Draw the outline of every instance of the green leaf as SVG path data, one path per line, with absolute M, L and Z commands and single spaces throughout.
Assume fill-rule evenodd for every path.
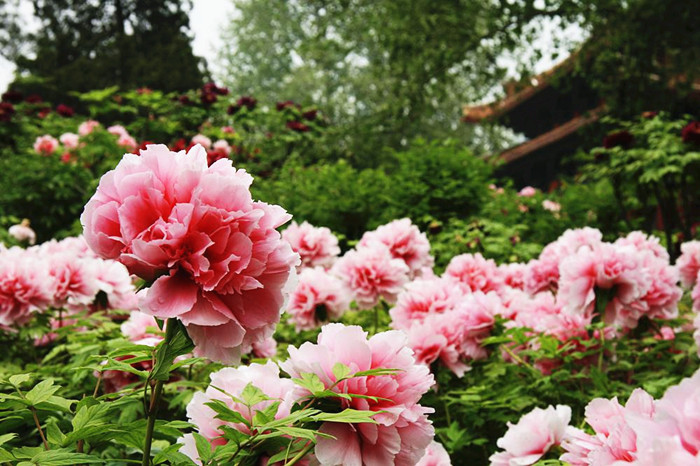
M 15 433 L 9 433 L 0 436 L 0 445 L 3 445 L 9 441 L 17 437 L 17 434 Z
M 31 458 L 31 464 L 34 464 L 44 466 L 71 466 L 84 463 L 104 463 L 104 460 L 95 456 L 82 453 L 78 453 L 66 450 L 50 450 L 41 452 Z
M 29 380 L 30 380 L 30 374 L 19 374 L 8 377 L 9 383 L 15 387 L 18 387 L 23 383 Z
M 336 381 L 338 381 L 347 378 L 351 372 L 349 367 L 344 364 L 338 361 L 332 368 L 332 372 L 335 377 Z
M 305 388 L 313 394 L 325 391 L 325 386 L 318 376 L 312 373 L 301 373 L 301 379 L 293 378 L 292 381 L 303 388 Z
M 226 422 L 241 423 L 245 424 L 246 426 L 250 426 L 250 422 L 246 419 L 239 413 L 230 409 L 226 403 L 220 400 L 213 400 L 204 404 L 209 407 L 217 413 L 215 417 L 216 418 Z
M 178 451 L 184 445 L 177 443 L 175 443 L 163 449 L 157 453 L 153 459 L 153 464 L 160 464 L 164 463 L 171 464 L 196 464 L 190 458 L 183 454 Z
M 195 432 L 192 434 L 195 440 L 196 448 L 201 461 L 205 463 L 211 458 L 212 454 L 212 447 L 209 441 L 205 437 Z
M 41 382 L 32 388 L 25 396 L 28 401 L 34 406 L 45 401 L 49 400 L 51 397 L 60 387 L 54 385 L 52 380 L 48 379 Z
M 175 358 L 181 355 L 191 352 L 194 347 L 192 340 L 190 339 L 184 326 L 179 320 L 170 318 L 167 322 L 166 335 L 165 340 L 160 343 L 156 349 L 155 360 L 155 364 L 151 373 L 150 378 L 155 380 L 166 381 L 170 378 L 171 367 Z
M 338 413 L 325 413 L 325 412 L 312 416 L 314 420 L 322 422 L 356 423 L 377 423 L 371 418 L 379 412 L 350 409 L 346 409 Z
M 272 399 L 251 383 L 248 383 L 242 392 L 241 391 L 240 397 L 243 401 L 246 406 L 251 407 L 263 401 Z

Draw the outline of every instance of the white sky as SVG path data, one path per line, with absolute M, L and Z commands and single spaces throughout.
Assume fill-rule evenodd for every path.
M 210 71 L 216 76 L 222 70 L 217 67 L 217 50 L 225 45 L 220 38 L 220 31 L 234 13 L 235 9 L 232 0 L 194 0 L 190 18 L 190 31 L 194 35 L 193 46 L 194 54 L 203 57 L 207 60 Z M 542 27 L 542 36 L 537 45 L 552 44 L 554 34 L 577 41 L 581 40 L 583 33 L 580 28 L 574 27 L 558 33 L 556 27 L 552 22 Z M 0 92 L 4 92 L 13 78 L 14 70 L 14 65 L 0 56 Z M 30 0 L 21 0 L 19 6 L 21 14 L 29 20 L 32 16 L 33 9 Z M 547 56 L 538 61 L 535 67 L 535 72 L 538 73 L 548 69 L 555 63 Z M 499 60 L 499 64 L 515 69 L 515 57 L 504 57 Z M 561 57 L 558 61 L 566 57 Z

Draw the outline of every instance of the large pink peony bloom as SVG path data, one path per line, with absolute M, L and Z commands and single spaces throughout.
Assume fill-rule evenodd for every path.
M 288 416 L 294 403 L 301 394 L 300 389 L 289 379 L 280 378 L 278 365 L 269 360 L 265 365 L 255 363 L 237 368 L 225 368 L 211 374 L 211 384 L 205 392 L 199 392 L 194 395 L 187 407 L 187 414 L 189 421 L 195 425 L 199 433 L 211 442 L 212 446 L 226 444 L 221 427 L 226 426 L 249 435 L 250 431 L 246 424 L 224 421 L 215 418 L 216 412 L 204 404 L 214 400 L 223 401 L 230 409 L 238 413 L 247 420 L 251 421 L 256 411 L 261 411 L 275 403 L 279 403 L 275 416 L 278 419 Z M 229 395 L 240 397 L 243 391 L 250 383 L 270 398 L 253 405 L 251 409 L 243 404 L 234 401 Z M 181 440 L 184 446 L 180 451 L 197 462 L 199 458 L 193 436 L 189 433 Z M 219 389 L 223 390 L 227 393 L 222 393 Z
M 452 463 L 448 454 L 444 447 L 440 443 L 433 441 L 428 447 L 425 454 L 415 466 L 451 466 Z
M 295 289 L 291 294 L 286 310 L 291 316 L 290 323 L 294 323 L 298 330 L 316 328 L 329 321 L 339 319 L 349 307 L 352 298 L 339 279 L 331 275 L 321 267 L 303 269 L 298 278 L 299 280 Z
M 696 282 L 698 274 L 700 271 L 700 241 L 692 241 L 681 244 L 681 255 L 676 262 L 676 266 L 679 270 L 681 282 L 685 288 L 691 288 Z
M 323 327 L 317 344 L 306 342 L 298 348 L 289 347 L 290 358 L 281 364 L 282 368 L 293 377 L 300 377 L 302 373 L 312 373 L 317 375 L 325 386 L 339 393 L 347 393 L 379 398 L 375 399 L 367 398 L 337 399 L 341 407 L 376 412 L 373 418 L 377 423 L 345 424 L 325 422 L 319 430 L 336 438 L 319 438 L 315 450 L 315 455 L 321 464 L 334 465 L 381 465 L 388 464 L 407 465 L 417 463 L 424 454 L 434 435 L 432 426 L 426 415 L 433 411 L 418 404 L 422 395 L 433 385 L 433 378 L 426 367 L 416 364 L 411 350 L 407 348 L 405 335 L 397 331 L 378 333 L 367 340 L 367 334 L 360 327 L 329 324 Z M 354 377 L 334 386 L 336 379 L 332 369 L 337 362 L 347 366 L 352 373 L 378 368 L 399 369 L 395 373 L 388 375 Z
M 536 408 L 521 417 L 517 424 L 508 423 L 508 430 L 504 436 L 497 440 L 497 445 L 505 451 L 495 453 L 490 458 L 491 466 L 526 466 L 534 464 L 554 446 L 558 445 L 562 442 L 567 427 L 571 418 L 571 407 L 557 404 L 556 408 L 550 405 L 547 409 Z
M 41 155 L 46 156 L 53 154 L 59 146 L 59 142 L 55 138 L 50 135 L 44 135 L 37 138 L 34 143 L 33 147 L 36 152 Z
M 227 362 L 238 361 L 242 352 L 250 351 L 252 344 L 271 335 L 278 320 L 285 293 L 284 287 L 299 259 L 276 229 L 291 217 L 281 208 L 252 200 L 250 192 L 252 177 L 244 171 L 233 168 L 229 160 L 221 160 L 208 167 L 206 153 L 200 145 L 187 152 L 172 153 L 164 145 L 151 145 L 139 155 L 126 154 L 116 168 L 103 176 L 96 192 L 86 206 L 81 218 L 87 243 L 101 257 L 119 260 L 133 273 L 153 282 L 150 288 L 140 292 L 140 306 L 143 311 L 163 319 L 176 317 L 184 323 L 196 346 L 195 354 Z
M 503 286 L 503 279 L 495 262 L 491 259 L 486 259 L 479 253 L 475 254 L 462 254 L 452 258 L 445 271 L 445 275 L 453 278 L 469 287 L 470 291 L 481 291 L 485 293 L 491 291 L 500 292 Z
M 300 255 L 302 267 L 314 267 L 316 266 L 329 267 L 333 265 L 340 253 L 340 249 L 338 245 L 338 240 L 328 227 L 315 227 L 307 222 L 300 224 L 293 222 L 282 232 L 282 237 L 289 242 L 293 250 Z
M 412 276 L 419 275 L 423 268 L 432 268 L 434 260 L 430 253 L 430 244 L 425 234 L 421 232 L 407 217 L 399 220 L 395 220 L 372 231 L 364 233 L 356 249 L 382 244 L 388 248 L 393 258 L 403 260 L 409 268 Z
M 409 269 L 403 260 L 393 258 L 386 247 L 368 247 L 349 251 L 335 263 L 332 271 L 343 280 L 346 287 L 353 293 L 355 301 L 360 309 L 370 309 L 378 303 L 380 298 L 384 298 L 388 303 L 394 303 L 408 280 Z

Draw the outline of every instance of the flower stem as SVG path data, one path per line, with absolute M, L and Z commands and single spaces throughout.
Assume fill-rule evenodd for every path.
M 159 405 L 164 382 L 157 379 L 153 388 L 147 415 L 148 416 L 146 433 L 143 452 L 142 466 L 150 466 L 150 456 L 153 433 L 156 420 L 157 409 Z M 162 345 L 166 346 L 169 345 L 177 329 L 175 319 L 170 318 L 166 324 L 166 333 Z M 154 360 L 153 368 L 155 369 L 156 365 Z M 150 375 L 148 380 L 147 385 L 150 380 Z
M 309 441 L 305 448 L 303 449 L 288 462 L 283 466 L 290 466 L 295 464 L 306 456 L 314 446 L 314 442 Z

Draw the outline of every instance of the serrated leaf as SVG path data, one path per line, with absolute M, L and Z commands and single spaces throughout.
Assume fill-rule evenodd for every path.
M 155 356 L 155 364 L 149 377 L 154 380 L 167 381 L 170 377 L 170 373 L 171 367 L 176 357 L 189 353 L 195 347 L 191 339 L 190 339 L 184 326 L 178 319 L 169 319 L 167 323 L 166 334 L 166 339 L 157 345 Z
M 33 405 L 36 405 L 45 401 L 49 400 L 54 393 L 59 390 L 59 386 L 54 385 L 52 380 L 48 379 L 41 382 L 32 388 L 30 391 L 25 394 L 25 398 Z
M 332 372 L 335 377 L 335 380 L 338 381 L 347 378 L 351 372 L 350 368 L 341 362 L 337 362 L 332 368 Z

